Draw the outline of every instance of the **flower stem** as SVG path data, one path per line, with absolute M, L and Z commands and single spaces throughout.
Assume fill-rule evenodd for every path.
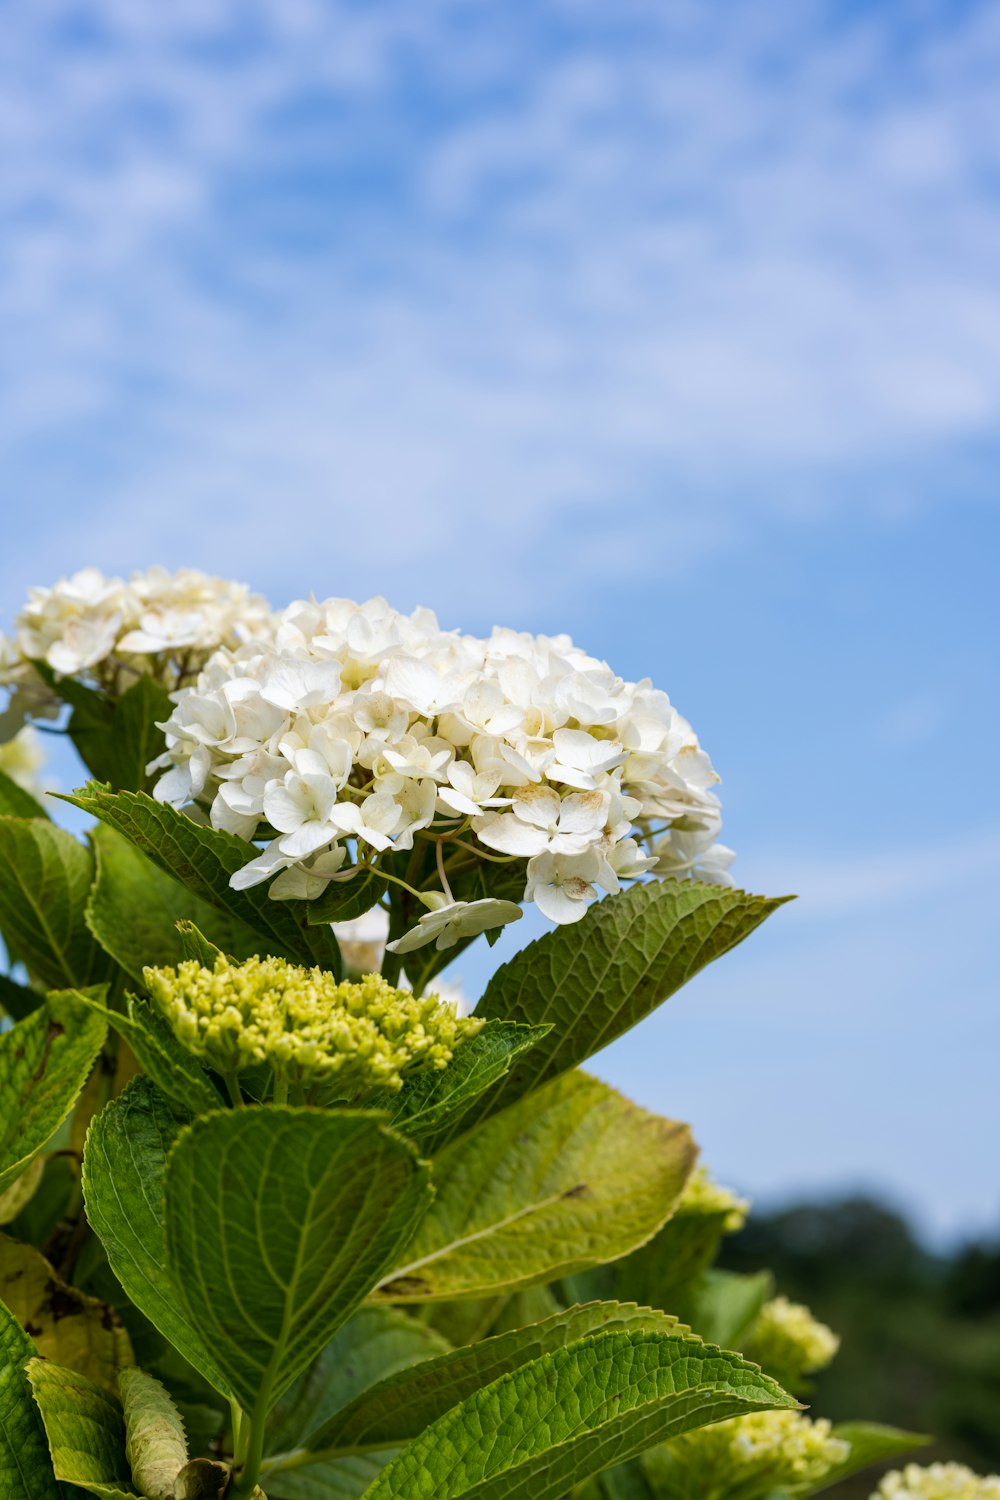
M 450 903 L 455 901 L 445 870 L 443 855 L 443 841 L 438 839 L 435 845 L 436 863 L 444 894 Z

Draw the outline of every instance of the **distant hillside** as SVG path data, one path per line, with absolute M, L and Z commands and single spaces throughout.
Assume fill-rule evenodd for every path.
M 752 1214 L 744 1230 L 726 1243 L 720 1263 L 738 1271 L 771 1267 L 780 1291 L 807 1304 L 842 1335 L 842 1349 L 830 1369 L 817 1376 L 811 1402 L 815 1413 L 839 1420 L 862 1416 L 936 1434 L 935 1446 L 920 1456 L 959 1459 L 981 1472 L 1000 1472 L 1000 1240 L 968 1244 L 949 1258 L 928 1254 L 903 1218 L 875 1201 L 860 1197 L 795 1206 L 773 1215 Z M 867 1478 L 830 1492 L 843 1497 L 868 1495 L 874 1484 Z

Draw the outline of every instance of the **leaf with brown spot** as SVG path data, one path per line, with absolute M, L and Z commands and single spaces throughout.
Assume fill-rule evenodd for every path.
M 129 1337 L 114 1309 L 63 1282 L 39 1250 L 0 1234 L 0 1297 L 31 1335 L 39 1355 L 79 1373 L 104 1388 L 116 1393 L 118 1370 L 134 1363 Z

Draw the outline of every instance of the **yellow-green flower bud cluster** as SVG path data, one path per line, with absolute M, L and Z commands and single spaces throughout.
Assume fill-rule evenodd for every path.
M 212 970 L 187 960 L 175 968 L 145 968 L 144 977 L 149 995 L 183 1045 L 229 1078 L 259 1065 L 269 1065 L 284 1083 L 303 1092 L 321 1085 L 326 1095 L 334 1085 L 340 1098 L 371 1088 L 399 1089 L 404 1076 L 420 1067 L 443 1068 L 451 1061 L 456 1046 L 480 1029 L 484 1022 L 458 1016 L 454 1008 L 433 995 L 418 998 L 411 991 L 395 989 L 377 974 L 344 983 L 319 968 L 303 968 L 276 958 L 253 958 L 236 965 L 220 955 Z
M 839 1337 L 832 1329 L 814 1317 L 809 1308 L 780 1296 L 765 1304 L 751 1330 L 744 1347 L 747 1356 L 786 1383 L 795 1381 L 807 1374 L 825 1368 L 835 1357 L 840 1345 Z
M 729 1189 L 713 1181 L 704 1167 L 700 1167 L 692 1174 L 686 1185 L 678 1207 L 678 1212 L 708 1215 L 725 1214 L 723 1228 L 726 1233 L 734 1233 L 743 1227 L 750 1207 L 749 1201 L 740 1198 Z
M 936 1463 L 925 1467 L 910 1463 L 903 1471 L 893 1471 L 885 1475 L 870 1500 L 1000 1500 L 1000 1475 L 980 1477 L 964 1465 L 957 1463 Z
M 695 1495 L 701 1500 L 757 1499 L 778 1490 L 796 1491 L 818 1483 L 849 1456 L 850 1443 L 833 1436 L 829 1420 L 811 1419 L 795 1411 L 783 1410 L 753 1413 L 694 1430 L 647 1453 L 644 1463 L 660 1500 L 686 1500 Z

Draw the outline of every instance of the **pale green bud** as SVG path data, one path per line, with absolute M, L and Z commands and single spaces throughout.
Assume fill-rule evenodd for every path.
M 815 1318 L 808 1307 L 779 1296 L 765 1304 L 753 1325 L 744 1346 L 746 1355 L 785 1384 L 794 1384 L 806 1375 L 824 1368 L 833 1360 L 839 1348 L 840 1338 L 826 1325 Z
M 741 1500 L 755 1500 L 781 1490 L 796 1491 L 820 1483 L 830 1471 L 849 1457 L 850 1444 L 834 1436 L 828 1419 L 813 1420 L 793 1410 L 773 1410 L 749 1414 L 694 1430 L 653 1450 L 643 1458 L 659 1500 L 686 1500 L 697 1494 L 700 1500 L 720 1500 L 736 1495 Z
M 419 1068 L 444 1068 L 451 1061 L 456 1046 L 480 1030 L 484 1021 L 459 1017 L 454 1007 L 434 996 L 416 997 L 411 991 L 395 989 L 377 973 L 343 983 L 319 968 L 306 969 L 275 958 L 252 958 L 238 965 L 220 955 L 211 970 L 190 959 L 173 968 L 143 970 L 148 994 L 184 1046 L 222 1074 L 233 1076 L 251 1067 L 267 1065 L 289 1086 L 306 1093 L 319 1091 L 323 1097 L 345 1098 L 375 1087 L 397 1090 L 407 1075 Z
M 729 1189 L 713 1181 L 704 1167 L 699 1167 L 689 1178 L 678 1206 L 678 1212 L 708 1215 L 725 1214 L 723 1228 L 726 1233 L 734 1233 L 743 1227 L 750 1207 L 749 1201 L 740 1198 Z

